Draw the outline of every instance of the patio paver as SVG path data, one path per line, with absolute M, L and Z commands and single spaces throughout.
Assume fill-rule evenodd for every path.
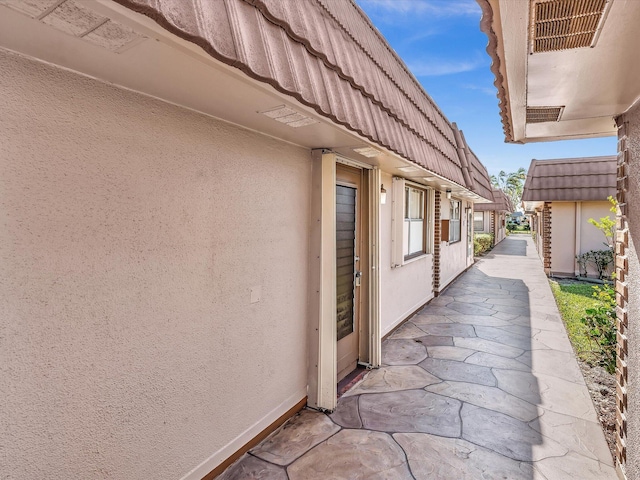
M 336 411 L 330 415 L 304 410 L 231 467 L 219 478 L 226 480 L 249 479 L 429 479 L 616 480 L 612 460 L 587 389 L 570 346 L 545 275 L 531 239 L 511 235 L 451 285 L 445 292 L 393 333 L 383 344 L 383 367 L 371 372 L 340 399 Z

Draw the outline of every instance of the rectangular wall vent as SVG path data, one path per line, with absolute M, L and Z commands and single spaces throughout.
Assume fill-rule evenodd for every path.
M 561 115 L 564 107 L 527 107 L 526 112 L 526 123 L 534 123 L 555 122 L 559 121 Z
M 318 120 L 313 119 L 291 108 L 284 105 L 275 107 L 265 111 L 258 112 L 281 123 L 285 124 L 290 127 L 297 128 L 318 123 Z
M 532 24 L 531 33 L 532 53 L 555 51 L 593 46 L 602 23 L 603 16 L 608 0 L 534 0 L 532 6 Z

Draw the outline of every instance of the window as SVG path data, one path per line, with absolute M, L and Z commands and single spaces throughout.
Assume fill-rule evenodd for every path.
M 403 250 L 404 260 L 412 258 L 426 253 L 426 191 L 422 189 L 411 186 L 405 186 L 404 213 L 403 238 Z
M 461 214 L 460 210 L 461 206 L 461 202 L 456 200 L 450 200 L 450 202 L 449 241 L 451 243 L 457 242 L 461 240 L 461 220 L 460 222 Z
M 483 231 L 484 229 L 484 219 L 483 212 L 474 212 L 474 231 Z

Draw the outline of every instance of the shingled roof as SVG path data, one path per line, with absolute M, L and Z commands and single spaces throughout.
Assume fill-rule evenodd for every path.
M 599 157 L 574 158 L 547 160 L 532 160 L 525 183 L 522 200 L 526 202 L 545 201 L 600 201 L 616 195 L 616 179 L 617 159 L 616 155 Z
M 303 2 L 275 0 L 225 0 L 202 2 L 186 2 L 182 0 L 115 0 L 126 7 L 150 17 L 168 31 L 199 46 L 217 60 L 240 69 L 250 77 L 270 84 L 278 90 L 293 97 L 336 123 L 341 124 L 406 159 L 485 197 L 484 177 L 475 186 L 467 183 L 463 175 L 452 125 L 367 17 L 352 0 L 307 0 Z M 486 170 L 476 173 L 482 178 Z

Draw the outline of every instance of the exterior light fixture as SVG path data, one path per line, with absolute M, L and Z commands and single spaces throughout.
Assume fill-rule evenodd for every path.
M 447 199 L 451 199 L 452 195 L 452 191 L 451 189 L 447 189 L 446 192 L 446 197 Z
M 387 192 L 382 183 L 380 193 L 380 203 L 382 204 L 386 204 L 386 196 Z

